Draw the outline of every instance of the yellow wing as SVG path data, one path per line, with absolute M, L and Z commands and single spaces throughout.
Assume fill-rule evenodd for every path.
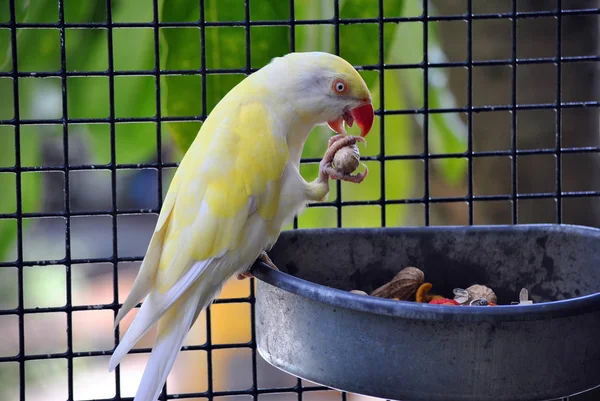
M 279 201 L 280 189 L 280 179 L 288 159 L 288 150 L 284 137 L 272 134 L 268 110 L 262 103 L 254 102 L 240 105 L 231 118 L 207 120 L 206 135 L 201 131 L 175 176 L 177 188 L 169 189 L 176 191 L 176 200 L 170 216 L 158 269 L 157 286 L 160 292 L 170 289 L 184 272 L 190 260 L 200 261 L 221 256 L 229 250 L 235 249 L 241 240 L 245 222 L 250 214 L 256 212 L 265 220 L 274 219 Z
M 129 295 L 118 314 L 115 325 L 145 296 L 154 289 L 165 296 L 159 308 L 153 308 L 158 314 L 145 324 L 153 324 L 204 270 L 210 261 L 224 255 L 227 251 L 236 249 L 242 238 L 247 219 L 253 213 L 258 213 L 265 221 L 274 218 L 278 208 L 281 184 L 280 180 L 288 160 L 288 148 L 283 135 L 274 135 L 271 117 L 268 108 L 260 101 L 235 102 L 235 97 L 228 96 L 220 102 L 203 125 L 197 137 L 184 157 L 171 183 L 145 258 Z

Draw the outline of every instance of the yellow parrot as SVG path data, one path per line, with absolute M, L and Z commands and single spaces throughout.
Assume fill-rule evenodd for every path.
M 198 316 L 219 294 L 224 283 L 235 274 L 241 279 L 250 276 L 248 270 L 256 259 L 260 258 L 274 268 L 266 253 L 276 241 L 283 226 L 309 202 L 326 200 L 329 190 L 329 178 L 360 183 L 368 172 L 355 175 L 343 174 L 332 168 L 331 163 L 336 150 L 362 140 L 370 132 L 374 117 L 370 93 L 360 74 L 344 59 L 325 52 L 301 52 L 275 58 L 261 69 L 245 78 L 221 100 L 207 118 L 194 141 L 180 163 L 169 188 L 145 256 L 130 293 L 116 317 L 115 325 L 145 297 L 140 310 L 110 359 L 109 368 L 111 372 L 152 326 L 158 323 L 156 340 L 137 391 L 134 401 L 155 401 L 159 395 L 187 334 Z M 326 123 L 338 134 L 330 139 L 316 179 L 310 183 L 304 180 L 298 169 L 305 141 L 314 126 Z M 343 125 L 353 126 L 354 121 L 361 130 L 361 136 L 348 136 Z

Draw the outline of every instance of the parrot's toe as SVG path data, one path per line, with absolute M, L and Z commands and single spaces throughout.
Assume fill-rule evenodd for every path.
M 339 134 L 338 134 L 329 138 L 328 143 L 328 148 L 331 147 L 332 144 L 341 139 L 348 136 L 347 135 Z
M 332 163 L 336 153 L 341 149 L 347 146 L 351 146 L 360 141 L 366 144 L 366 140 L 362 137 L 358 136 L 336 135 L 329 138 L 328 148 L 320 164 L 322 176 L 354 183 L 361 183 L 366 177 L 368 173 L 367 167 L 363 164 L 365 169 L 364 173 L 360 173 L 355 175 L 340 172 L 332 167 Z
M 262 251 L 258 259 L 262 261 L 270 267 L 276 270 L 279 270 L 275 264 L 270 259 L 265 251 Z M 248 278 L 252 278 L 253 276 L 250 271 L 251 270 L 248 270 L 237 275 L 237 279 L 240 280 L 246 279 Z
M 336 145 L 338 150 L 345 146 L 353 145 L 357 142 L 362 142 L 366 144 L 366 139 L 360 136 L 353 136 L 341 134 L 333 136 L 329 138 L 328 143 L 328 149 L 331 148 L 334 143 L 338 143 Z
M 348 182 L 356 183 L 360 183 L 367 177 L 368 173 L 368 169 L 366 165 L 362 164 L 365 170 L 363 173 L 359 173 L 355 175 L 347 174 L 348 173 L 343 173 L 337 170 L 330 166 L 324 169 L 324 173 L 328 175 L 332 179 L 336 179 Z
M 341 149 L 346 146 L 350 146 L 355 144 L 357 140 L 357 137 L 343 135 L 337 135 L 330 138 L 328 144 L 328 148 L 325 153 L 321 161 L 321 165 L 322 169 L 331 166 L 331 164 L 337 151 Z M 358 137 L 361 141 L 365 139 Z
M 269 266 L 270 267 L 276 270 L 279 270 L 275 264 L 274 264 L 265 251 L 262 251 L 259 257 L 259 259 Z
M 248 278 L 252 278 L 253 276 L 250 271 L 246 271 L 248 272 L 244 272 L 237 275 L 237 279 L 239 280 L 243 280 Z

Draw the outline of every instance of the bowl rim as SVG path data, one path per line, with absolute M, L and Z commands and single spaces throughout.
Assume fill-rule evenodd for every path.
M 272 268 L 258 259 L 252 267 L 252 274 L 261 282 L 307 299 L 334 307 L 379 315 L 422 320 L 447 320 L 469 322 L 498 321 L 517 321 L 538 320 L 579 315 L 587 313 L 600 311 L 600 292 L 562 300 L 526 305 L 500 305 L 492 307 L 462 307 L 426 304 L 409 301 L 400 301 L 357 294 L 312 282 Z M 592 236 L 600 239 L 600 229 L 583 226 L 560 224 L 522 224 L 518 225 L 445 226 L 360 228 L 300 229 L 305 235 L 315 232 L 354 232 L 373 233 L 378 231 L 412 233 L 431 231 L 497 232 L 537 230 L 556 231 L 576 235 Z M 260 296 L 261 291 L 257 290 L 256 297 Z

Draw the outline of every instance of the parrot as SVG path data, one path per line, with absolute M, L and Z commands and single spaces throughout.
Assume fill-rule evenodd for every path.
M 171 181 L 140 268 L 129 293 L 115 318 L 115 330 L 123 317 L 141 302 L 141 307 L 109 360 L 110 373 L 147 332 L 156 325 L 156 338 L 133 401 L 157 401 L 187 334 L 199 315 L 220 293 L 225 282 L 236 275 L 239 280 L 251 277 L 250 269 L 257 259 L 277 270 L 267 254 L 277 240 L 283 227 L 309 203 L 327 200 L 330 179 L 361 183 L 368 171 L 354 175 L 341 172 L 332 167 L 333 155 L 342 147 L 364 142 L 373 124 L 374 114 L 370 91 L 358 71 L 342 57 L 330 53 L 316 52 L 293 52 L 276 57 L 260 69 L 247 76 L 224 96 L 210 112 L 180 163 Z M 301 175 L 299 169 L 302 152 L 309 134 L 316 125 L 328 125 L 335 134 L 329 140 L 315 180 L 308 183 Z M 355 124 L 360 128 L 360 136 L 350 136 L 344 127 Z

